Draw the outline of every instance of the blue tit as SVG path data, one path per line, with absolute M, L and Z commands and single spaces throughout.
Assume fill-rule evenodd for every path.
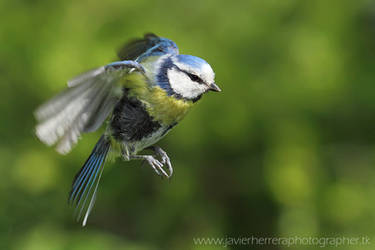
M 180 122 L 199 99 L 208 91 L 221 91 L 214 81 L 214 72 L 210 65 L 204 60 L 195 56 L 179 54 L 177 45 L 171 40 L 159 37 L 153 34 L 146 34 L 143 39 L 134 40 L 124 45 L 117 53 L 120 60 L 84 73 L 69 81 L 67 89 L 39 107 L 35 112 L 35 116 L 38 122 L 36 129 L 36 135 L 41 141 L 50 146 L 56 144 L 56 150 L 60 153 L 67 154 L 77 142 L 81 134 L 95 131 L 106 121 L 107 126 L 104 134 L 100 138 L 89 157 L 74 179 L 68 202 L 76 208 L 77 218 L 85 225 L 96 198 L 98 186 L 106 159 L 120 156 L 127 161 L 135 159 L 142 160 L 148 163 L 157 174 L 168 178 L 172 176 L 173 171 L 170 159 L 164 150 L 154 144 L 162 138 L 176 125 Z M 144 149 L 149 149 L 153 151 L 153 155 L 137 154 Z

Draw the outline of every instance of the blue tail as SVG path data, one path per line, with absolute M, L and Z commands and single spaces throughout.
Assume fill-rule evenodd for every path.
M 77 174 L 73 182 L 72 189 L 69 196 L 69 205 L 74 206 L 77 216 L 77 220 L 78 222 L 81 218 L 83 210 L 86 210 L 83 220 L 82 225 L 85 226 L 87 221 L 87 219 L 95 202 L 96 195 L 98 186 L 100 180 L 104 165 L 105 160 L 108 152 L 110 148 L 110 143 L 108 139 L 103 135 L 99 140 L 96 145 L 91 154 L 81 169 Z M 86 204 L 87 200 L 90 196 L 90 202 Z M 92 189 L 95 183 L 94 191 Z

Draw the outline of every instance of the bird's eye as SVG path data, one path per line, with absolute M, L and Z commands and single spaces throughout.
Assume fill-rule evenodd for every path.
M 187 74 L 191 80 L 199 83 L 203 81 L 196 75 L 189 73 L 187 73 Z

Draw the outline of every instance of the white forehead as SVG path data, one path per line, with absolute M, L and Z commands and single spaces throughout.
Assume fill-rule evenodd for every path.
M 183 70 L 196 75 L 200 77 L 204 82 L 209 83 L 213 83 L 214 81 L 215 75 L 213 70 L 209 64 L 207 62 L 200 58 L 194 56 L 186 55 L 178 55 L 177 57 L 173 57 L 172 60 L 174 64 L 182 70 Z

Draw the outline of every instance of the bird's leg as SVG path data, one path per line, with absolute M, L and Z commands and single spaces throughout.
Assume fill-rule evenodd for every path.
M 169 173 L 168 179 L 169 178 L 171 177 L 173 173 L 173 169 L 171 164 L 170 159 L 165 151 L 158 146 L 151 146 L 146 149 L 148 149 L 152 150 L 156 155 L 160 156 L 161 161 L 162 165 L 167 164 L 168 169 Z
M 143 160 L 147 162 L 154 170 L 157 174 L 169 178 L 172 176 L 173 171 L 170 160 L 168 156 L 164 150 L 157 146 L 152 146 L 145 149 L 151 149 L 156 155 L 160 156 L 161 161 L 157 160 L 154 156 L 150 155 L 137 155 L 130 153 L 134 151 L 134 149 L 124 148 L 121 149 L 122 157 L 124 160 L 129 161 L 134 159 Z M 169 173 L 169 176 L 163 168 L 164 164 L 167 164 L 170 175 Z
M 163 163 L 162 163 L 153 157 L 155 156 L 149 155 L 132 155 L 128 156 L 128 158 L 129 160 L 134 159 L 138 159 L 147 161 L 148 163 L 154 170 L 158 175 L 162 175 L 168 178 L 169 178 L 168 174 L 165 171 L 162 167 L 163 167 Z

